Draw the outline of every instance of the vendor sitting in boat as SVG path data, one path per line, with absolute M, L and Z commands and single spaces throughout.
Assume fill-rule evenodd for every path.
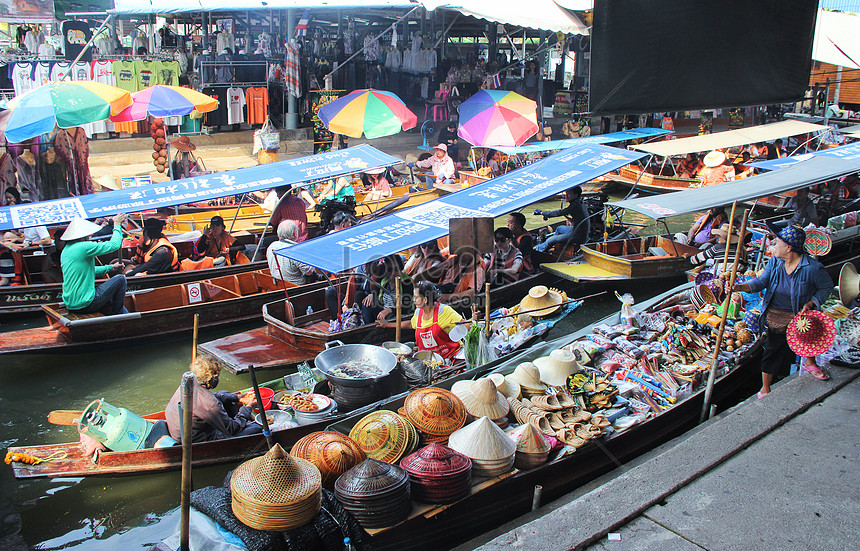
M 211 392 L 218 385 L 221 367 L 209 358 L 199 357 L 191 363 L 189 369 L 194 375 L 192 410 L 193 421 L 192 432 L 192 442 L 202 442 L 262 433 L 262 426 L 253 420 L 253 407 L 257 404 L 253 391 L 238 395 L 227 391 Z M 181 383 L 165 407 L 165 417 L 170 435 L 174 440 L 181 441 L 181 417 L 182 387 Z
M 513 244 L 513 234 L 509 228 L 501 227 L 494 230 L 494 247 L 489 266 L 487 278 L 493 287 L 497 287 L 517 281 L 522 272 L 523 260 L 523 254 Z
M 451 358 L 457 355 L 461 348 L 460 342 L 450 336 L 451 331 L 459 324 L 463 322 L 464 318 L 450 306 L 438 302 L 438 290 L 432 283 L 424 281 L 416 284 L 413 294 L 413 300 L 415 307 L 415 312 L 411 319 L 401 322 L 401 327 L 405 329 L 411 328 L 415 330 L 415 341 L 419 351 L 428 351 L 438 353 L 444 358 Z M 478 315 L 477 310 L 472 309 L 472 322 L 476 321 Z M 388 327 L 393 327 L 395 323 L 383 322 L 379 326 Z M 464 324 L 464 329 L 468 329 L 468 325 Z
M 732 245 L 730 255 L 733 254 L 734 246 L 738 241 L 740 221 L 736 220 L 734 224 L 730 240 L 728 239 L 729 224 L 725 223 L 719 228 L 712 230 L 713 235 L 716 236 L 716 244 L 694 255 L 689 256 L 688 260 L 693 266 L 697 266 L 711 260 L 724 258 L 727 244 L 730 241 Z M 745 270 L 747 262 L 747 255 L 742 253 L 738 260 L 740 264 L 739 269 Z M 751 240 L 751 233 L 745 230 L 743 242 L 746 244 Z
M 555 245 L 561 245 L 563 249 L 572 244 L 581 244 L 587 241 L 590 231 L 590 225 L 587 207 L 581 199 L 582 191 L 581 186 L 576 186 L 565 191 L 565 200 L 569 203 L 566 208 L 550 211 L 535 210 L 534 214 L 543 216 L 544 220 L 554 217 L 564 216 L 567 220 L 567 224 L 558 226 L 553 234 L 534 249 L 540 252 L 544 252 Z
M 716 185 L 724 182 L 728 180 L 733 180 L 735 176 L 735 171 L 734 167 L 728 160 L 724 152 L 717 150 L 713 150 L 704 157 L 703 162 L 705 168 L 698 173 L 703 186 Z
M 215 215 L 211 218 L 210 223 L 196 243 L 195 247 L 199 255 L 212 258 L 214 266 L 229 265 L 247 263 L 249 259 L 241 252 L 245 246 L 235 244 L 235 240 L 226 229 L 223 217 Z
M 97 287 L 95 285 L 95 277 L 107 274 L 122 267 L 119 262 L 105 266 L 95 266 L 95 257 L 117 251 L 122 246 L 122 236 L 121 225 L 127 216 L 121 213 L 114 216 L 114 226 L 111 239 L 107 242 L 97 243 L 87 239 L 101 227 L 82 218 L 74 218 L 60 238 L 65 242 L 61 255 L 61 266 L 64 278 L 62 299 L 69 311 L 73 313 L 93 313 L 100 312 L 112 315 L 126 313 L 124 302 L 127 283 L 125 276 L 120 274 L 112 277 Z
M 365 194 L 364 202 L 376 201 L 387 198 L 392 197 L 392 191 L 388 179 L 384 176 L 385 168 L 378 168 L 374 169 L 369 169 L 365 171 L 366 179 L 366 186 L 370 190 Z
M 455 169 L 454 163 L 448 153 L 446 144 L 441 143 L 434 147 L 434 154 L 426 159 L 417 161 L 415 165 L 422 168 L 430 168 L 434 175 L 426 177 L 427 189 L 429 189 L 435 184 L 445 184 L 449 185 L 454 183 Z
M 176 180 L 191 177 L 192 173 L 205 170 L 201 162 L 194 156 L 193 152 L 197 148 L 191 141 L 188 136 L 180 136 L 170 144 L 178 151 L 172 163 L 172 179 Z
M 278 240 L 270 245 L 265 253 L 271 276 L 275 282 L 285 280 L 296 285 L 302 285 L 316 281 L 318 272 L 314 267 L 290 258 L 277 255 L 276 251 L 295 245 L 298 232 L 298 228 L 295 220 L 285 220 L 280 223 L 277 232 Z
M 717 242 L 717 236 L 712 233 L 712 230 L 718 228 L 728 220 L 724 207 L 712 207 L 709 211 L 698 218 L 691 227 L 687 234 L 679 233 L 674 235 L 674 240 L 680 243 L 701 248 L 706 248 Z
M 175 272 L 180 270 L 180 263 L 178 253 L 174 245 L 170 243 L 162 232 L 165 225 L 163 220 L 150 218 L 144 221 L 143 234 L 138 243 L 135 254 L 132 260 L 132 267 L 124 274 L 128 277 L 151 274 L 159 274 Z

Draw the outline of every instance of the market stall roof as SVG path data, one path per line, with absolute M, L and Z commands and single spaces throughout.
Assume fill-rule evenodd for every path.
M 799 121 L 783 121 L 775 123 L 673 140 L 656 142 L 634 146 L 635 149 L 660 156 L 670 156 L 733 147 L 755 143 L 769 141 L 790 136 L 826 130 L 830 127 Z
M 746 201 L 807 187 L 860 171 L 860 160 L 848 160 L 819 157 L 813 157 L 782 170 L 770 172 L 752 177 L 709 186 L 653 196 L 635 198 L 609 203 L 614 207 L 618 207 L 635 211 L 655 219 L 663 218 L 707 210 L 713 207 L 729 204 L 735 201 Z
M 189 203 L 317 180 L 395 164 L 402 161 L 364 144 L 355 147 L 268 164 L 177 180 L 87 195 L 0 208 L 0 230 L 63 223 L 76 217 L 93 218 L 113 215 L 120 212 L 134 212 Z
M 556 2 L 552 0 L 530 0 L 526 5 L 520 0 L 418 0 L 429 12 L 439 8 L 456 11 L 466 15 L 493 22 L 514 25 L 534 29 L 539 29 L 570 34 L 589 35 L 589 29 L 577 16 L 561 5 L 567 4 L 574 5 L 579 3 L 560 0 Z
M 341 272 L 362 265 L 371 260 L 402 251 L 448 234 L 450 218 L 495 217 L 519 209 L 569 188 L 577 186 L 643 157 L 642 153 L 594 144 L 580 144 L 506 174 L 429 202 L 388 215 L 376 220 L 339 231 L 279 250 L 277 254 L 300 261 L 331 273 Z
M 244 11 L 262 9 L 270 10 L 295 8 L 310 9 L 336 8 L 340 9 L 353 8 L 414 8 L 415 4 L 406 0 L 243 0 L 238 3 L 234 0 L 114 0 L 114 9 L 108 11 L 122 15 L 149 14 L 164 14 L 190 12 Z
M 860 16 L 852 14 L 830 11 L 819 9 L 816 21 L 812 55 L 812 59 L 838 66 L 860 69 L 860 35 L 856 32 L 860 25 Z
M 577 145 L 587 143 L 599 144 L 662 136 L 673 132 L 668 130 L 653 128 L 637 128 L 628 130 L 585 137 L 527 143 L 520 146 L 495 148 L 506 154 L 532 153 L 565 149 Z
M 797 164 L 812 157 L 835 158 L 856 161 L 860 161 L 860 142 L 856 142 L 851 144 L 816 151 L 772 160 L 753 163 L 751 165 L 758 169 L 767 170 L 773 170 L 780 169 Z

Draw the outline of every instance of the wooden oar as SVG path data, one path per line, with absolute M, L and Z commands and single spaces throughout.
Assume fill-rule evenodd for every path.
M 59 425 L 70 426 L 77 425 L 78 421 L 82 418 L 84 411 L 68 410 L 53 410 L 48 415 L 48 422 L 52 424 Z

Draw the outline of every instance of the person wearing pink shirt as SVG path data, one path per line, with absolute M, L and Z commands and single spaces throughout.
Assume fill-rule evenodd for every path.
M 428 176 L 426 179 L 428 189 L 435 184 L 454 184 L 455 169 L 453 161 L 447 152 L 447 146 L 444 144 L 438 144 L 434 149 L 434 154 L 429 158 L 416 162 L 416 165 L 422 168 L 429 168 L 433 171 L 433 176 Z

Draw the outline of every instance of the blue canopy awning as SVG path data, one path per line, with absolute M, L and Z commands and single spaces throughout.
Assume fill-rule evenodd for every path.
M 586 137 L 528 143 L 518 146 L 495 148 L 504 153 L 509 154 L 531 153 L 564 149 L 580 144 L 590 143 L 595 144 L 600 144 L 624 141 L 636 139 L 657 137 L 672 133 L 673 132 L 667 130 L 654 128 L 638 128 L 628 130 Z
M 87 195 L 0 208 L 0 230 L 63 223 L 76 217 L 91 218 L 113 215 L 120 212 L 134 212 L 189 203 L 267 189 L 285 185 L 329 178 L 403 162 L 366 144 L 355 147 L 268 164 L 232 170 L 173 181 Z
M 308 264 L 331 273 L 336 273 L 360 266 L 368 261 L 406 250 L 419 244 L 448 234 L 448 220 L 454 218 L 497 217 L 586 182 L 644 157 L 643 153 L 593 144 L 581 144 L 556 153 L 541 160 L 503 175 L 432 201 L 388 215 L 372 222 L 365 223 L 279 250 L 277 254 Z
M 860 142 L 856 142 L 850 144 L 816 151 L 808 153 L 777 159 L 752 163 L 749 165 L 758 169 L 767 170 L 774 170 L 784 168 L 798 163 L 816 156 L 836 158 L 848 160 L 860 160 Z

